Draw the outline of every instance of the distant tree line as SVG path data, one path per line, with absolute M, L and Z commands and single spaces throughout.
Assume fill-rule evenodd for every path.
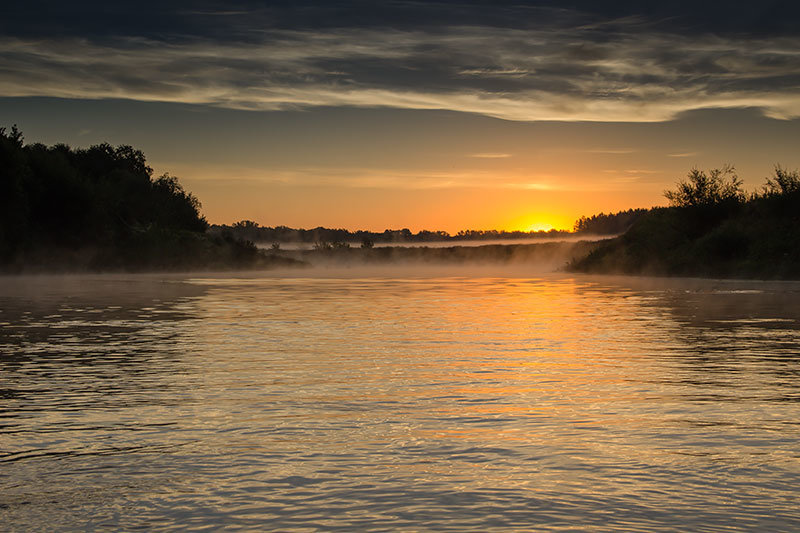
M 776 166 L 773 173 L 758 190 L 747 193 L 732 166 L 709 170 L 692 169 L 685 179 L 677 181 L 676 188 L 663 193 L 670 203 L 669 207 L 655 208 L 640 216 L 626 233 L 602 245 L 586 257 L 572 264 L 576 270 L 595 272 L 612 272 L 642 274 L 800 279 L 800 173 Z
M 284 226 L 264 227 L 253 221 L 245 220 L 230 225 L 215 225 L 210 228 L 212 233 L 228 231 L 237 237 L 254 242 L 273 243 L 360 243 L 370 245 L 367 243 L 413 243 L 476 240 L 506 240 L 536 238 L 555 238 L 567 235 L 571 232 L 560 230 L 540 231 L 462 230 L 452 236 L 449 232 L 424 230 L 414 233 L 408 229 L 392 230 L 388 229 L 382 232 L 374 232 L 363 230 L 352 231 L 344 229 L 333 229 L 321 227 L 310 229 L 297 229 Z
M 631 227 L 638 218 L 649 211 L 649 209 L 641 208 L 636 208 L 609 214 L 601 213 L 588 217 L 584 216 L 580 217 L 574 224 L 574 231 L 578 233 L 600 235 L 614 235 L 623 233 Z
M 255 246 L 223 234 L 211 237 L 206 232 L 208 224 L 200 212 L 200 202 L 180 185 L 178 179 L 167 174 L 155 177 L 142 152 L 129 146 L 96 145 L 86 149 L 73 149 L 64 144 L 48 146 L 38 143 L 25 145 L 22 133 L 14 126 L 9 130 L 0 127 L 0 271 L 15 271 L 36 268 L 44 270 L 105 269 L 154 269 L 241 265 L 258 260 L 258 251 Z
M 443 231 L 422 230 L 413 234 L 408 228 L 397 230 L 386 229 L 382 232 L 374 232 L 363 230 L 354 231 L 321 227 L 310 229 L 298 229 L 285 226 L 267 227 L 250 220 L 243 220 L 230 225 L 212 225 L 210 231 L 214 233 L 228 232 L 239 238 L 262 243 L 317 243 L 321 245 L 340 243 L 361 243 L 367 246 L 377 243 L 413 243 L 459 241 L 504 240 L 520 240 L 534 238 L 561 238 L 574 234 L 570 231 L 553 229 L 546 231 L 462 230 L 454 234 Z M 597 235 L 615 235 L 623 233 L 643 214 L 650 210 L 640 208 L 606 214 L 602 213 L 588 217 L 583 216 L 574 223 L 574 233 Z

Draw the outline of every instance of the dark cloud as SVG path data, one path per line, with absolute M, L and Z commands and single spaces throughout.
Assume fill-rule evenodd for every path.
M 48 96 L 95 99 L 112 98 L 204 104 L 243 109 L 280 109 L 311 106 L 357 106 L 455 110 L 515 120 L 567 120 L 640 121 L 663 120 L 690 109 L 729 107 L 759 107 L 772 117 L 800 117 L 800 98 L 795 94 L 800 71 L 800 38 L 793 33 L 800 9 L 793 3 L 768 1 L 729 8 L 706 3 L 578 2 L 336 2 L 226 2 L 224 8 L 204 2 L 142 3 L 21 4 L 0 22 L 0 93 L 9 96 Z
M 794 35 L 800 18 L 800 4 L 785 0 L 766 0 L 759 2 L 713 2 L 679 1 L 645 2 L 637 0 L 611 2 L 546 0 L 533 2 L 515 1 L 350 1 L 336 2 L 299 0 L 275 1 L 230 0 L 225 2 L 174 0 L 169 2 L 145 0 L 63 2 L 34 0 L 19 3 L 4 11 L 0 24 L 0 31 L 6 35 L 27 36 L 76 36 L 95 37 L 138 36 L 151 38 L 188 37 L 218 38 L 223 40 L 252 38 L 252 33 L 261 30 L 310 30 L 392 28 L 401 30 L 442 28 L 454 26 L 477 26 L 517 29 L 611 25 L 617 20 L 635 19 L 657 30 L 686 34 L 707 33 L 761 35 Z

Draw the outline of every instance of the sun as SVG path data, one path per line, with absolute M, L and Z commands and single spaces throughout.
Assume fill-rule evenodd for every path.
M 526 232 L 537 232 L 541 231 L 545 232 L 553 230 L 561 230 L 565 225 L 563 216 L 546 212 L 537 212 L 535 213 L 525 213 L 509 221 L 510 222 L 506 227 L 514 230 Z
M 529 225 L 525 231 L 531 232 L 532 231 L 549 231 L 555 228 L 552 224 L 542 222 L 538 222 Z

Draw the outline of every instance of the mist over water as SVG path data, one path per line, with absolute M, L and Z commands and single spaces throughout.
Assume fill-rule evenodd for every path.
M 0 523 L 9 530 L 196 530 L 212 528 L 305 531 L 403 530 L 788 531 L 800 529 L 796 497 L 800 484 L 800 305 L 800 283 L 569 276 L 495 265 L 462 267 L 437 265 L 416 268 L 351 266 L 251 274 L 135 275 L 0 278 Z
M 270 250 L 266 256 L 273 258 L 291 259 L 293 266 L 274 271 L 281 275 L 308 277 L 324 276 L 367 277 L 374 275 L 385 277 L 454 276 L 479 276 L 524 277 L 566 270 L 568 265 L 585 256 L 598 246 L 595 241 L 578 240 L 512 244 L 484 244 L 472 246 L 401 246 L 369 248 L 368 249 L 338 246 L 308 250 Z
M 495 239 L 427 241 L 393 242 L 375 242 L 373 247 L 380 248 L 390 247 L 413 248 L 418 248 L 422 247 L 433 248 L 464 247 L 472 247 L 494 245 L 533 244 L 563 242 L 597 241 L 611 238 L 617 235 L 596 235 L 582 233 L 567 236 L 549 237 L 533 237 L 521 239 Z M 287 250 L 311 250 L 315 243 L 303 242 L 279 242 L 280 248 Z M 263 249 L 270 249 L 273 243 L 259 242 L 257 246 Z M 348 242 L 351 247 L 359 247 L 361 242 Z

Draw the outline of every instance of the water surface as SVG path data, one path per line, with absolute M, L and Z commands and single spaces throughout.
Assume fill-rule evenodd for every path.
M 800 284 L 695 280 L 651 280 L 551 275 L 532 277 L 467 276 L 455 271 L 423 276 L 340 274 L 316 277 L 94 276 L 7 278 L 0 280 L 0 523 L 7 530 L 176 530 L 229 529 L 299 531 L 409 530 L 792 531 L 800 528 Z

